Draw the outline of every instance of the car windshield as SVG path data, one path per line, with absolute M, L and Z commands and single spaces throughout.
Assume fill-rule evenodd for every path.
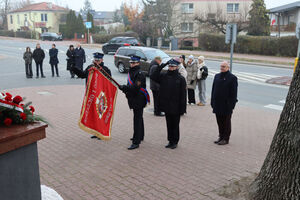
M 126 43 L 127 42 L 131 44 L 138 44 L 138 40 L 134 38 L 130 38 L 126 39 Z
M 169 55 L 168 55 L 164 52 L 160 50 L 156 49 L 157 50 L 148 50 L 143 52 L 145 53 L 147 58 L 151 60 L 152 60 L 156 57 L 159 56 L 163 59 L 165 58 L 169 58 Z

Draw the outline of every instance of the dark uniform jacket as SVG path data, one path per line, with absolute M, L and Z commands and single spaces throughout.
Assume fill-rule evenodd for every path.
M 161 72 L 163 66 L 159 66 L 155 71 L 155 72 L 149 77 L 160 84 L 159 97 L 159 109 L 167 114 L 178 114 L 183 115 L 186 111 L 186 95 L 187 97 L 186 90 L 186 83 L 185 78 L 180 75 L 178 71 L 179 70 L 173 71 Z
M 71 68 L 71 69 L 73 72 L 74 73 L 80 78 L 84 79 L 85 77 L 86 81 L 86 85 L 87 84 L 89 73 L 89 69 L 92 67 L 94 67 L 93 63 L 92 65 L 90 65 L 83 71 L 74 66 L 74 67 Z M 104 67 L 104 62 L 102 65 L 101 63 L 101 67 L 111 76 L 111 72 L 109 68 L 105 66 Z
M 151 76 L 157 68 L 159 65 L 154 59 L 150 64 L 149 76 Z M 159 91 L 159 89 L 160 85 L 156 82 L 154 80 L 150 79 L 150 89 L 154 91 Z
M 58 53 L 58 49 L 54 48 L 55 49 L 51 48 L 49 51 L 50 61 L 48 62 L 52 65 L 55 65 L 59 63 L 58 56 L 57 58 Z
M 86 58 L 84 49 L 80 48 L 78 49 L 77 47 L 75 50 L 75 66 L 79 68 L 82 68 L 84 63 L 86 62 Z
M 129 73 L 131 80 L 133 83 L 134 84 L 130 86 L 130 85 L 128 82 L 127 85 L 124 89 L 124 93 L 125 93 L 128 100 L 128 104 L 130 109 L 143 109 L 146 105 L 147 103 L 145 95 L 140 91 L 140 88 L 146 88 L 146 79 L 145 75 L 141 72 L 140 67 L 141 66 L 136 66 L 134 67 L 129 69 Z
M 33 52 L 33 59 L 34 59 L 36 63 L 42 63 L 45 57 L 45 55 L 44 50 L 43 50 L 40 48 L 36 48 Z
M 223 72 L 215 75 L 215 76 L 212 89 L 211 101 L 211 105 L 213 109 L 213 113 L 220 115 L 228 115 L 232 114 L 234 108 L 238 100 L 237 99 L 238 86 L 237 77 L 232 74 L 232 73 L 228 71 L 229 72 Z
M 68 58 L 67 59 L 67 70 L 71 70 L 71 67 L 75 65 L 75 50 L 71 50 L 69 49 L 66 54 Z

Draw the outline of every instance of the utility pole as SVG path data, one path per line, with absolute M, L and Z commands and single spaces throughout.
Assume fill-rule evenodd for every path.
M 237 36 L 237 24 L 233 23 L 228 23 L 226 26 L 226 30 L 225 43 L 227 44 L 231 44 L 230 59 L 230 70 L 232 73 L 233 65 L 233 60 L 234 46 L 235 42 L 236 44 Z

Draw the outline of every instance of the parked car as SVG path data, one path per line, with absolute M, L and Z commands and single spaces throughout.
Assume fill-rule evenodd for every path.
M 149 74 L 150 64 L 153 59 L 157 56 L 161 56 L 163 63 L 164 63 L 171 59 L 169 55 L 162 51 L 158 49 L 145 47 L 135 47 L 132 46 L 128 47 L 120 47 L 117 51 L 114 57 L 114 61 L 115 65 L 120 73 L 124 73 L 127 72 L 130 66 L 129 59 L 130 61 L 130 56 L 135 55 L 141 57 L 141 70 L 147 75 Z
M 109 52 L 113 52 L 113 53 L 117 51 L 119 47 L 128 46 L 141 46 L 141 44 L 136 38 L 132 37 L 116 37 L 112 39 L 107 43 L 106 43 L 102 46 L 102 50 L 104 54 L 108 54 Z
M 62 35 L 60 35 L 56 33 L 45 32 L 41 34 L 41 38 L 44 42 L 46 40 L 53 41 L 62 41 Z

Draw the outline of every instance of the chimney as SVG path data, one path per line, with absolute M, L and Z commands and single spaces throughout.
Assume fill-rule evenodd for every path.
M 49 2 L 48 1 L 47 6 L 50 10 L 51 8 L 52 10 L 53 6 L 51 2 Z

